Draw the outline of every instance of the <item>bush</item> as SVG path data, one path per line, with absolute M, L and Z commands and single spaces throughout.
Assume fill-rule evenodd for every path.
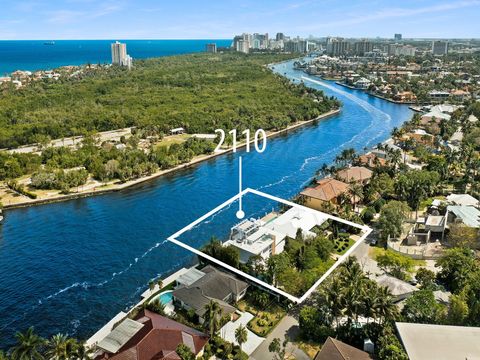
M 373 203 L 373 207 L 374 207 L 376 213 L 379 213 L 386 202 L 383 198 L 379 198 Z
M 374 218 L 376 212 L 374 208 L 367 207 L 363 212 L 361 218 L 362 216 L 362 219 L 365 224 L 369 224 Z
M 36 199 L 38 195 L 25 189 L 24 185 L 22 184 L 18 184 L 16 181 L 12 180 L 7 183 L 7 186 L 14 191 L 28 197 L 32 199 Z

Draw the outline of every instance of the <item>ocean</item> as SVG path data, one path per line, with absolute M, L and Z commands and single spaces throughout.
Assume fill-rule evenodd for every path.
M 51 69 L 67 65 L 80 65 L 90 63 L 95 64 L 111 63 L 110 44 L 116 40 L 64 40 L 54 41 L 54 45 L 45 45 L 49 40 L 24 40 L 20 41 L 0 41 L 0 76 L 5 75 L 17 70 L 26 70 L 30 71 Z M 231 45 L 231 40 L 222 39 L 218 40 L 117 40 L 127 44 L 127 53 L 135 59 L 140 59 L 206 51 L 204 46 L 208 43 L 216 43 L 218 47 L 227 47 Z

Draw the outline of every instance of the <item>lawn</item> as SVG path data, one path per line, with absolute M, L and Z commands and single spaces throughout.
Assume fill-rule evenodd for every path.
M 164 147 L 168 147 L 174 144 L 180 144 L 184 142 L 189 138 L 192 136 L 188 134 L 180 134 L 178 135 L 173 135 L 164 137 L 162 140 L 155 144 L 156 148 Z
M 314 359 L 317 353 L 321 350 L 321 346 L 317 343 L 309 341 L 303 340 L 299 340 L 294 342 L 295 346 L 296 345 L 302 350 L 310 357 L 308 358 Z
M 246 300 L 242 300 L 236 305 L 242 311 L 246 311 L 251 313 L 256 316 L 247 324 L 248 329 L 257 335 L 263 337 L 267 336 L 286 314 L 286 311 L 280 306 L 272 302 L 264 309 L 260 309 L 256 306 Z
M 383 255 L 386 252 L 393 252 L 393 250 L 385 250 L 384 248 L 378 247 L 370 247 L 369 251 L 369 255 L 371 259 L 372 258 L 376 260 L 379 255 Z M 397 254 L 401 257 L 410 259 L 411 260 L 414 267 L 425 266 L 426 266 L 426 261 L 421 259 L 413 259 L 402 254 L 394 252 Z

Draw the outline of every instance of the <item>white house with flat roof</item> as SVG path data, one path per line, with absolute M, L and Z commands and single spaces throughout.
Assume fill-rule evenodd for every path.
M 396 322 L 395 324 L 401 341 L 407 353 L 410 360 L 452 360 L 456 359 L 461 360 L 469 360 L 480 359 L 480 327 L 469 327 L 425 324 Z
M 324 214 L 296 208 L 292 208 L 282 214 L 271 213 L 261 219 L 247 219 L 232 227 L 229 240 L 224 243 L 224 246 L 232 245 L 240 250 L 240 261 L 245 264 L 251 256 L 259 255 L 266 260 L 272 255 L 283 252 L 286 237 L 295 238 L 298 231 L 300 229 L 304 238 L 315 237 L 315 233 L 311 231 L 314 227 L 322 224 L 328 219 Z

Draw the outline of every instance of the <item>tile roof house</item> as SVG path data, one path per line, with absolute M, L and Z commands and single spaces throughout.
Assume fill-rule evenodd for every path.
M 344 343 L 334 338 L 328 337 L 321 349 L 317 354 L 313 360 L 371 360 L 370 355 L 366 352 L 358 349 L 350 345 Z
M 374 154 L 370 152 L 371 153 L 364 154 L 359 156 L 357 160 L 358 164 L 364 165 L 370 168 L 374 168 L 378 166 L 385 166 L 386 164 L 386 159 L 379 157 Z
M 134 320 L 127 318 L 118 325 L 102 340 L 97 344 L 98 354 L 95 358 L 97 360 L 105 359 L 116 360 L 154 360 L 181 359 L 176 352 L 176 348 L 181 344 L 185 344 L 197 356 L 202 355 L 204 347 L 210 338 L 207 335 L 201 332 L 148 310 L 144 309 L 137 316 Z
M 356 183 L 361 183 L 365 184 L 369 181 L 373 174 L 373 172 L 365 167 L 357 166 L 353 166 L 341 170 L 337 172 L 337 177 L 341 180 L 347 183 L 355 182 Z
M 300 193 L 305 200 L 305 205 L 312 208 L 316 209 L 320 209 L 323 203 L 328 202 L 333 204 L 337 204 L 339 196 L 348 192 L 349 186 L 348 184 L 338 180 L 331 178 L 325 178 L 318 181 L 317 182 L 316 186 L 307 188 Z
M 239 301 L 246 293 L 248 287 L 247 283 L 227 273 L 217 269 L 210 265 L 202 268 L 202 272 L 206 274 L 188 286 L 182 285 L 173 291 L 173 295 L 174 303 L 181 306 L 187 310 L 193 309 L 202 323 L 203 317 L 206 311 L 205 306 L 212 300 L 217 302 L 220 306 L 224 315 L 229 314 L 233 314 L 237 309 L 229 304 Z

